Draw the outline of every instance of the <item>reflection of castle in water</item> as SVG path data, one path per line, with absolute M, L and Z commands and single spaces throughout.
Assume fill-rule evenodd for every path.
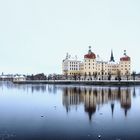
M 93 114 L 95 113 L 97 108 L 98 108 L 102 105 L 106 103 L 110 102 L 111 106 L 112 115 L 113 115 L 115 103 L 113 102 L 118 101 L 119 101 L 122 109 L 124 109 L 125 115 L 126 116 L 127 116 L 127 112 L 131 107 L 131 92 L 130 88 L 119 88 L 121 87 L 115 88 L 111 88 L 95 87 L 91 88 L 79 87 L 65 87 L 63 91 L 63 104 L 66 108 L 66 111 L 69 112 L 72 106 L 76 106 L 76 107 L 82 103 L 84 104 L 84 105 L 85 112 L 87 112 L 89 116 L 90 121 L 91 119 Z

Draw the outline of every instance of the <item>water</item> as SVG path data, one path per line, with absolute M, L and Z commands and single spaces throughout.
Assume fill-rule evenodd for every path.
M 99 140 L 97 139 L 106 140 L 140 140 L 140 86 L 134 87 L 111 87 L 89 86 L 83 86 L 51 85 L 15 85 L 9 82 L 1 82 L 0 85 L 0 140 L 66 140 Z M 99 135 L 102 138 L 98 138 Z

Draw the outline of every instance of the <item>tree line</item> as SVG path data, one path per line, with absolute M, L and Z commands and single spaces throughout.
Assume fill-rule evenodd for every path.
M 104 77 L 103 73 L 99 76 L 97 72 L 96 72 L 92 74 L 91 73 L 87 74 L 88 73 L 84 73 L 84 75 L 79 74 L 81 73 L 71 75 L 65 74 L 66 75 L 54 74 L 49 74 L 48 76 L 43 73 L 28 75 L 26 77 L 27 80 L 76 80 L 74 81 L 79 80 L 90 80 L 88 81 L 93 80 L 111 80 L 113 75 L 110 73 L 109 72 L 107 76 L 106 74 L 106 79 L 104 79 Z M 125 78 L 128 80 L 133 79 L 131 80 L 136 80 L 136 77 L 137 75 L 135 71 L 133 71 L 132 74 L 130 74 L 127 72 L 126 71 Z M 120 72 L 121 71 L 118 71 L 116 76 L 115 79 L 116 80 L 120 81 L 122 80 L 122 76 Z

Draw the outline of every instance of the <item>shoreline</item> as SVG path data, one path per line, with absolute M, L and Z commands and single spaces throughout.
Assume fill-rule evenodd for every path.
M 110 85 L 117 86 L 127 86 L 140 85 L 140 80 L 132 81 L 133 80 L 126 81 L 128 80 L 117 81 L 113 80 L 115 81 L 108 81 L 106 80 L 102 81 L 103 80 L 97 81 L 80 81 L 64 80 L 50 80 L 52 81 L 44 80 L 29 80 L 25 81 L 13 81 L 14 84 L 50 84 L 65 85 L 100 85 L 105 86 L 103 85 L 108 86 L 112 86 Z

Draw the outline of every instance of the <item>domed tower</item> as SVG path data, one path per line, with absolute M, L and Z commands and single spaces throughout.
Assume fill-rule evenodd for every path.
M 89 49 L 88 54 L 84 55 L 84 58 L 87 59 L 95 59 L 96 57 L 96 56 L 91 50 L 91 46 L 89 46 Z
M 121 75 L 130 75 L 131 73 L 131 59 L 128 55 L 127 57 L 126 50 L 124 50 L 124 54 L 123 57 L 120 58 L 119 69 L 121 73 Z
M 96 57 L 95 52 L 94 54 L 91 50 L 91 46 L 89 46 L 89 50 L 87 55 L 86 53 L 84 56 L 84 71 L 86 75 L 93 75 L 93 74 L 96 70 Z

